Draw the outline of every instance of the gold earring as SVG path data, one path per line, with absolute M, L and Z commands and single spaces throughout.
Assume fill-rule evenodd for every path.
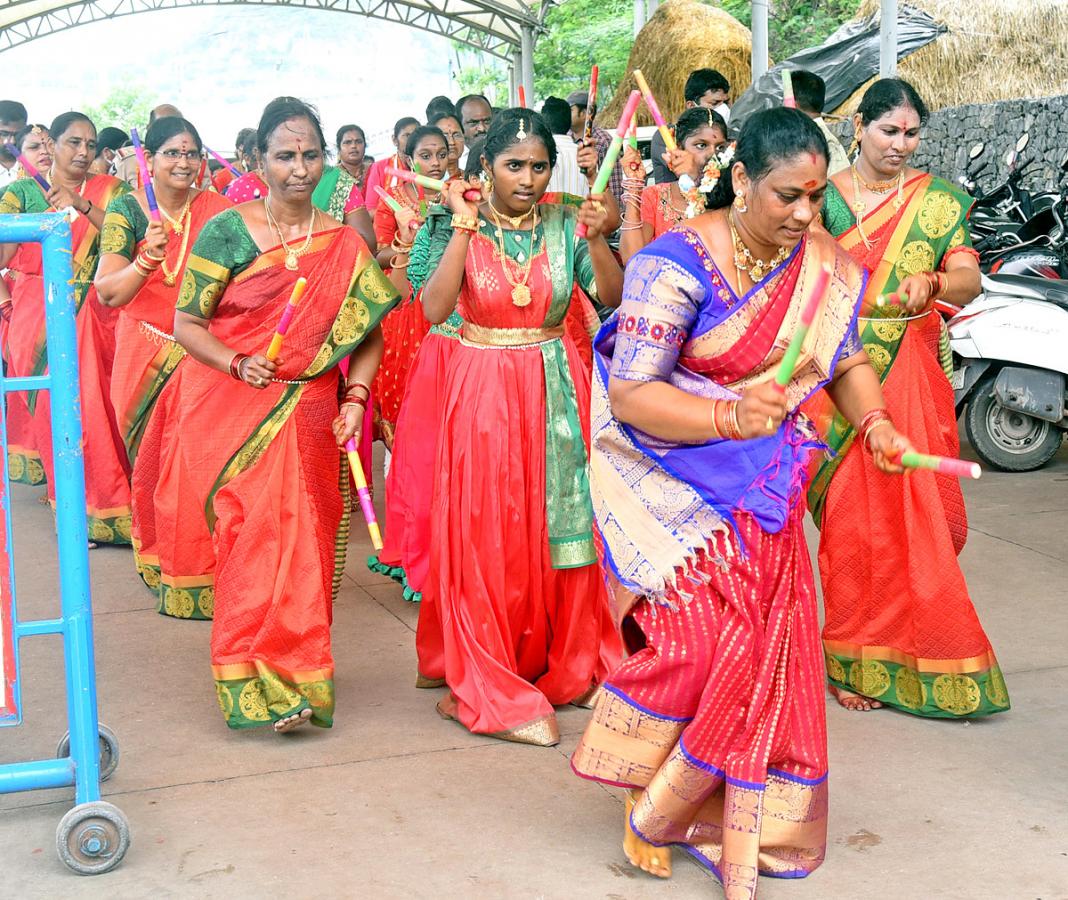
M 733 204 L 736 211 L 740 213 L 746 213 L 748 209 L 745 197 L 742 193 L 735 196 Z
M 488 193 L 493 191 L 494 182 L 492 174 L 488 172 L 484 172 L 482 176 L 482 180 Z
M 857 152 L 859 148 L 860 142 L 860 134 L 861 133 L 857 132 L 851 145 L 848 152 L 848 155 L 851 156 Z

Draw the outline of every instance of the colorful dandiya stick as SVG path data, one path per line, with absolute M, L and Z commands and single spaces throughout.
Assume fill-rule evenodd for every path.
M 375 185 L 374 189 L 382 201 L 386 203 L 392 211 L 396 214 L 400 213 L 403 208 L 401 204 L 379 185 Z
M 236 177 L 240 177 L 242 174 L 235 166 L 215 151 L 206 145 L 204 145 L 204 149 L 218 162 L 226 168 Z
M 404 170 L 391 166 L 386 166 L 384 172 L 388 175 L 401 181 L 411 182 L 429 189 L 441 192 L 445 191 L 447 186 L 445 181 L 416 173 L 412 171 Z M 473 202 L 479 202 L 482 198 L 481 192 L 473 188 L 464 192 L 464 198 Z
M 423 185 L 416 181 L 416 187 L 420 208 L 420 216 L 425 220 L 427 213 L 427 208 L 425 196 L 425 189 Z M 418 163 L 413 160 L 412 169 L 417 175 L 422 174 Z
M 630 95 L 620 117 L 616 130 L 607 149 L 593 185 L 590 190 L 590 194 L 602 194 L 606 189 L 613 170 L 619 157 L 626 134 L 641 98 L 639 90 L 633 90 Z M 576 235 L 580 237 L 586 237 L 587 229 L 583 223 L 579 223 L 576 229 Z
M 526 109 L 526 98 L 525 89 L 523 85 L 518 85 L 518 98 L 519 106 Z
M 147 164 L 144 151 L 136 128 L 131 128 L 130 135 L 134 147 L 142 182 L 146 192 L 146 200 L 151 218 L 157 223 L 162 221 Z
M 301 298 L 307 286 L 307 279 L 301 276 L 294 284 L 291 295 L 276 327 L 275 333 L 272 338 L 268 349 L 265 355 L 268 360 L 273 362 L 281 351 L 284 339 Z
M 588 94 L 586 113 L 586 117 L 584 126 L 583 139 L 587 141 L 592 138 L 593 122 L 595 111 L 598 86 L 599 68 L 595 63 L 591 70 L 591 76 Z
M 669 152 L 675 150 L 677 146 L 673 135 L 661 112 L 645 78 L 640 69 L 635 69 L 633 74 L 644 100 L 665 143 L 666 148 Z
M 4 145 L 6 151 L 17 160 L 27 174 L 34 179 L 46 194 L 50 192 L 51 187 L 46 179 L 39 173 L 37 169 L 23 154 L 19 152 L 15 144 L 9 142 Z
M 959 478 L 980 479 L 982 472 L 981 467 L 976 463 L 960 459 L 923 454 L 916 452 L 905 452 L 899 451 L 894 455 L 889 457 L 890 461 L 909 469 L 924 469 Z
M 882 308 L 888 304 L 895 305 L 899 305 L 902 299 L 900 294 L 894 291 L 893 293 L 880 295 L 876 297 L 876 306 Z
M 799 324 L 793 335 L 776 373 L 775 382 L 780 391 L 784 391 L 791 379 L 805 339 L 828 287 L 831 271 L 830 265 L 823 263 L 811 293 L 802 310 Z
M 783 107 L 796 109 L 797 105 L 793 88 L 791 71 L 784 68 L 781 73 L 782 78 L 783 96 Z
M 638 150 L 636 114 L 631 119 L 630 128 L 629 126 L 627 141 L 630 148 L 636 151 Z
M 364 516 L 374 549 L 381 550 L 384 546 L 370 493 L 364 473 L 362 464 L 359 458 L 355 438 L 350 438 L 344 446 L 355 483 L 362 511 Z

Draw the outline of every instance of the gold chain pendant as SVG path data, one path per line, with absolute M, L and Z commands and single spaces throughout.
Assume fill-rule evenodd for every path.
M 285 268 L 289 271 L 297 271 L 299 267 L 298 255 L 291 250 L 287 250 L 285 258 Z
M 532 296 L 529 287 L 524 283 L 518 283 L 513 288 L 511 294 L 513 305 L 520 308 L 528 306 L 532 301 Z

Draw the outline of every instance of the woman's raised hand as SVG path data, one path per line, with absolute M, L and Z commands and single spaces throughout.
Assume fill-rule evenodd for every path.
M 149 255 L 157 258 L 157 259 L 165 256 L 169 238 L 163 223 L 152 220 L 147 227 L 144 242 L 144 249 Z
M 696 169 L 696 161 L 693 154 L 690 151 L 679 148 L 673 150 L 667 151 L 662 155 L 662 159 L 671 171 L 678 177 L 684 174 L 687 174 L 693 177 Z
M 484 184 L 478 179 L 457 179 L 448 183 L 445 201 L 445 205 L 455 213 L 463 216 L 478 217 L 478 203 L 468 200 L 464 196 L 464 192 L 474 190 L 479 191 L 481 195 L 485 195 Z
M 591 143 L 581 142 L 577 152 L 577 163 L 585 175 L 590 186 L 595 183 L 599 166 L 597 148 Z
M 621 164 L 623 175 L 626 178 L 645 180 L 645 174 L 644 164 L 640 152 L 628 145 L 624 145 L 621 158 Z
M 737 413 L 738 425 L 744 439 L 766 437 L 776 432 L 786 416 L 788 410 L 785 395 L 773 381 L 746 389 L 738 402 Z
M 593 240 L 603 234 L 608 217 L 608 213 L 604 204 L 605 194 L 591 194 L 580 206 L 578 212 L 578 222 L 586 226 L 586 240 Z
M 424 220 L 420 217 L 416 211 L 404 206 L 400 211 L 395 214 L 397 225 L 397 236 L 402 243 L 407 244 L 413 243 L 416 235 Z
M 80 212 L 83 198 L 75 191 L 61 185 L 53 184 L 51 189 L 47 194 L 47 199 L 51 207 L 57 210 L 61 210 L 66 208 L 71 207 Z

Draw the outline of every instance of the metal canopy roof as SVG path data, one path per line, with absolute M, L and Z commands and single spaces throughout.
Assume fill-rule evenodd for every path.
M 541 30 L 543 17 L 553 2 L 528 3 L 523 0 L 75 0 L 0 0 L 0 52 L 36 39 L 78 26 L 121 16 L 185 7 L 235 5 L 276 5 L 360 15 L 405 25 L 443 36 L 511 62 L 522 45 L 524 29 L 530 35 Z

